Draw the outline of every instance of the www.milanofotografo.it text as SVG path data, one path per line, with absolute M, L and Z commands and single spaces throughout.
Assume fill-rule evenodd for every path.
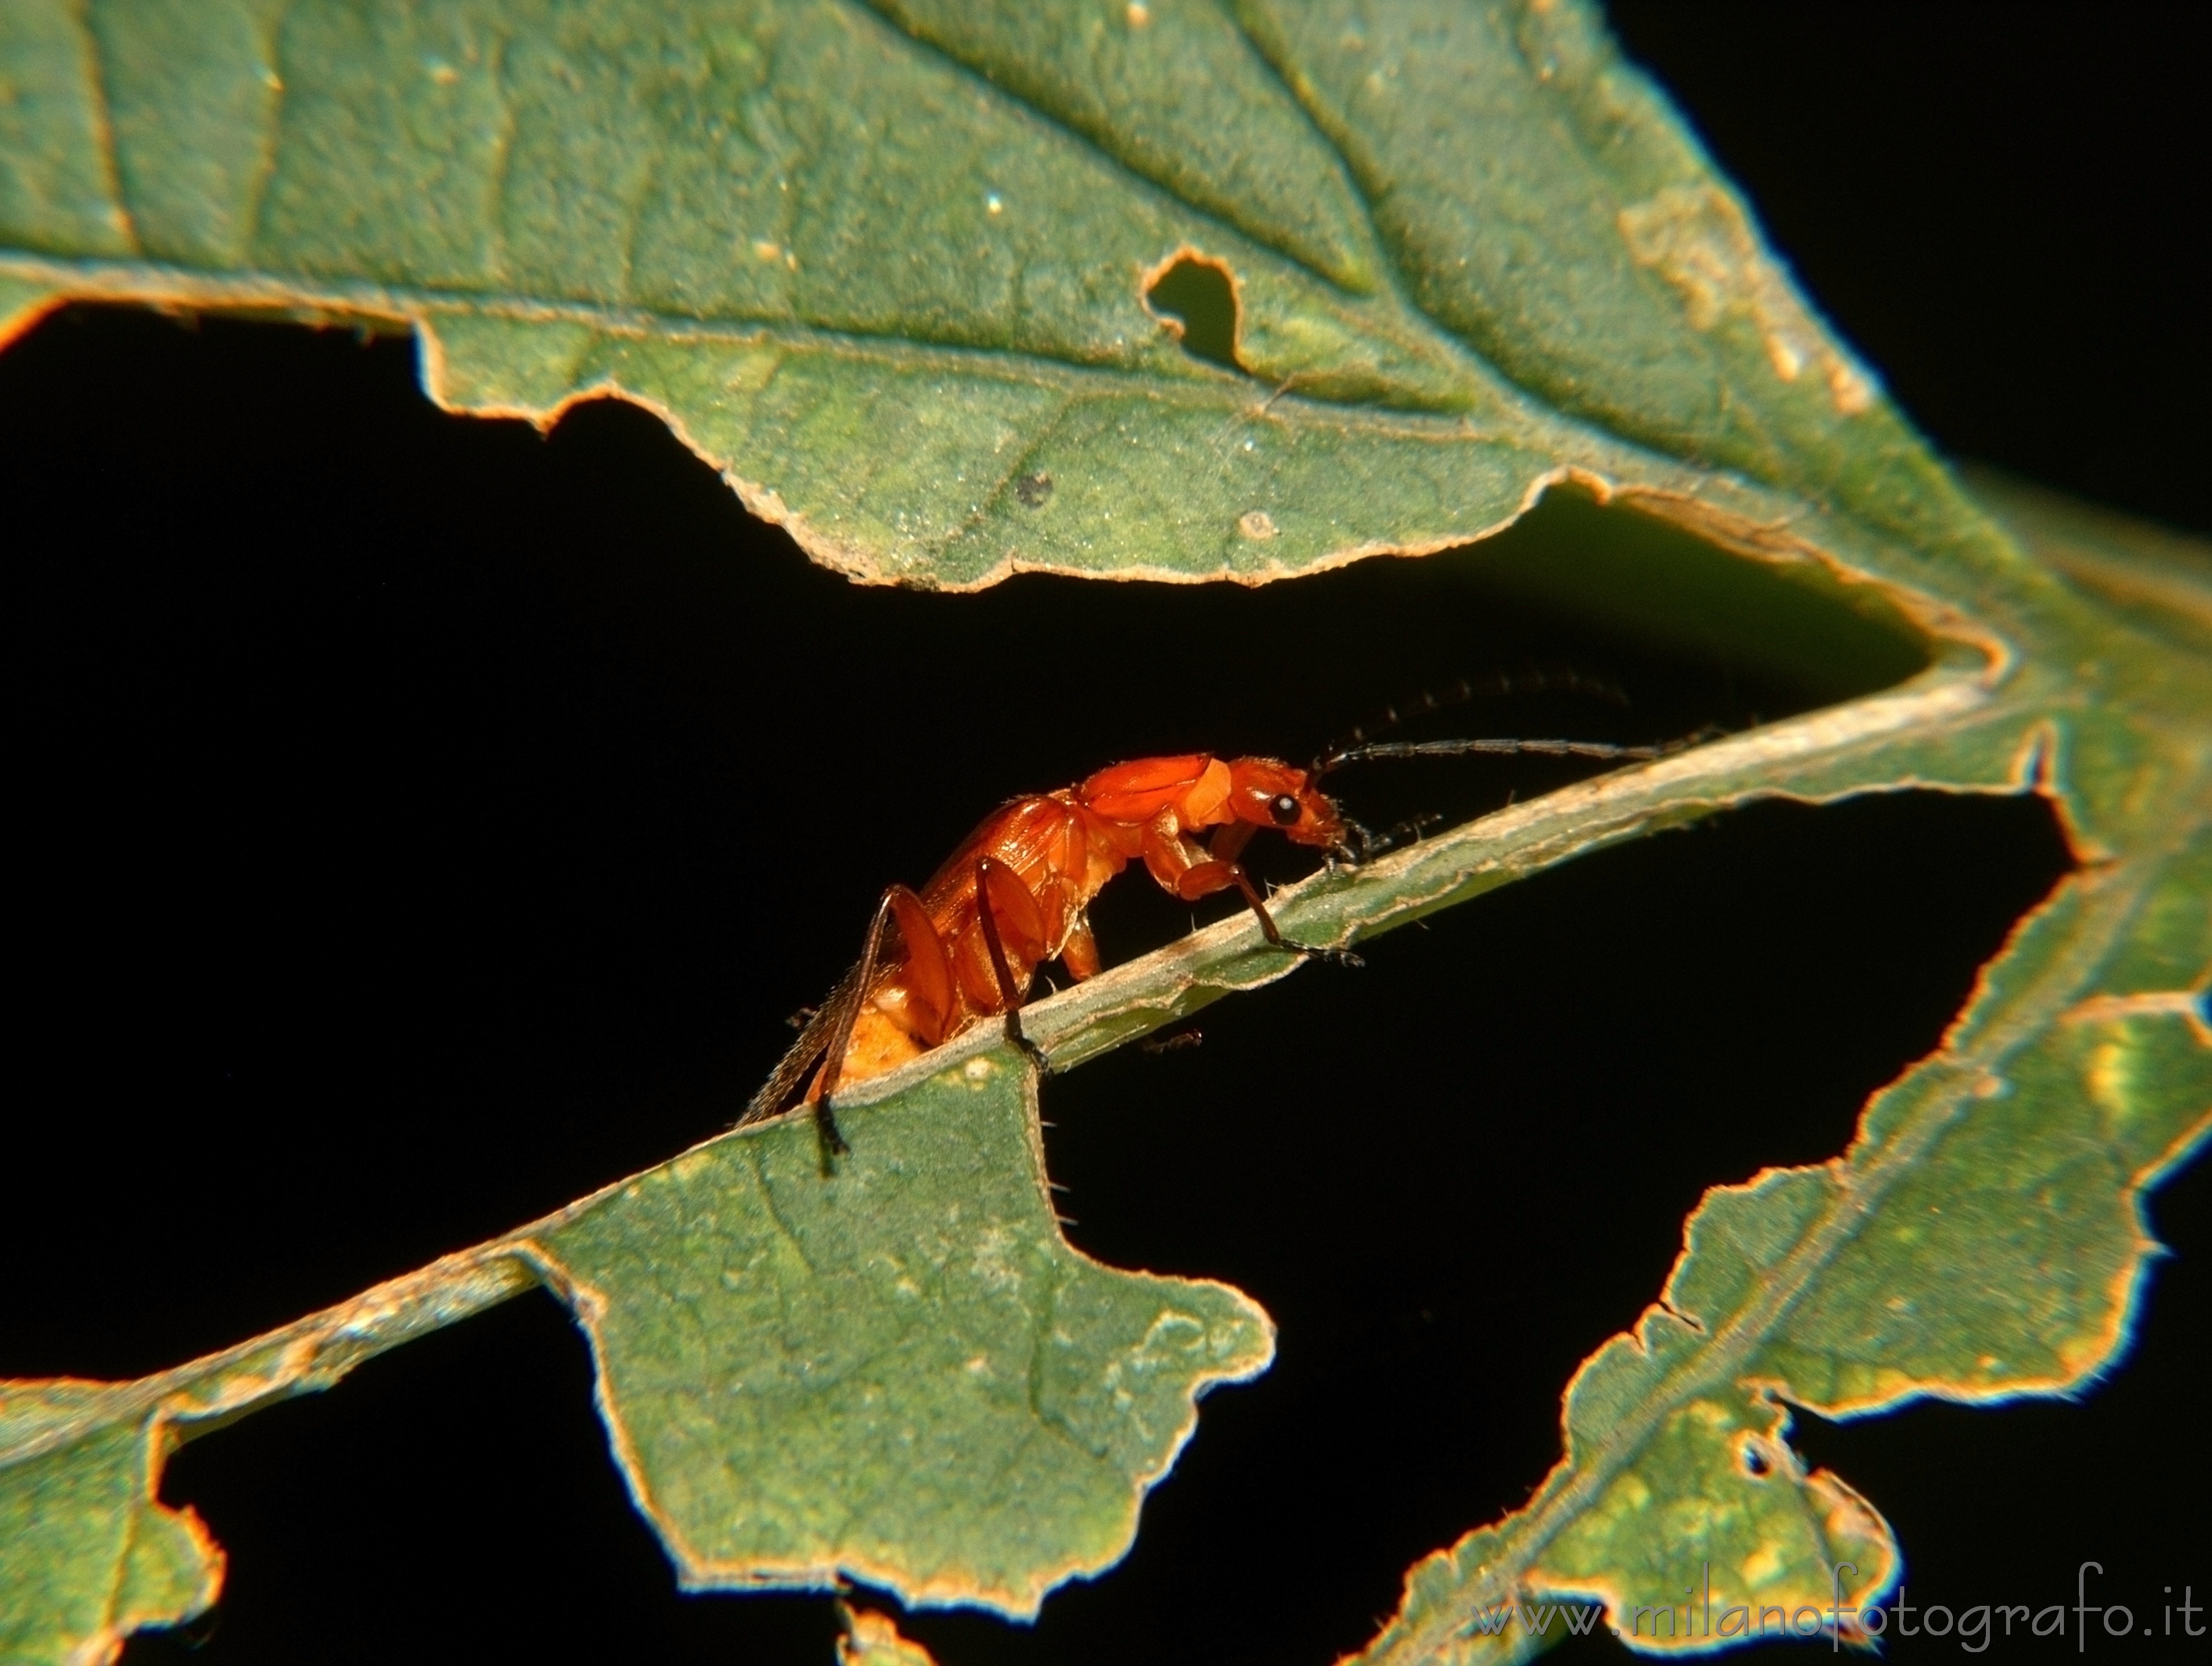
M 2087 1653 L 2093 1639 L 2114 1645 L 2129 1639 L 2207 1636 L 2206 1606 L 2195 1603 L 2193 1584 L 2162 1585 L 2160 1603 L 2141 1613 L 2126 1602 L 2105 1601 L 2091 1590 L 2094 1576 L 2102 1578 L 2103 1565 L 2091 1561 L 2080 1564 L 2073 1602 L 2033 1603 L 1978 1602 L 1969 1606 L 1911 1602 L 1906 1584 L 1875 1602 L 1847 1595 L 1847 1578 L 1858 1571 L 1849 1562 L 1833 1567 L 1832 1600 L 1825 1605 L 1757 1605 L 1715 1597 L 1709 1564 L 1700 1565 L 1699 1578 L 1684 1586 L 1677 1605 L 1643 1605 L 1622 1612 L 1607 1627 L 1625 1639 L 1729 1641 L 1814 1638 L 1826 1633 L 1836 1647 L 1890 1637 L 1952 1639 L 1967 1653 L 1981 1653 L 2002 1639 L 2072 1639 L 2079 1652 Z M 1544 1638 L 1557 1623 L 1560 1638 L 1591 1633 L 1606 1611 L 1602 1605 L 1574 1602 L 1534 1603 L 1506 1598 L 1475 1611 L 1468 1628 L 1474 1635 L 1502 1637 L 1516 1626 L 1533 1638 Z

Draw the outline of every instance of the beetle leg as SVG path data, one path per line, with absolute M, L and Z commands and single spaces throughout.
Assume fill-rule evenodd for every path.
M 1149 869 L 1163 886 L 1181 900 L 1192 901 L 1234 886 L 1257 919 L 1267 943 L 1279 949 L 1340 965 L 1358 966 L 1364 964 L 1360 957 L 1348 950 L 1300 943 L 1282 935 L 1253 881 L 1237 857 L 1257 826 L 1239 822 L 1224 827 L 1213 836 L 1210 849 L 1180 834 L 1170 836 L 1163 826 L 1148 827 L 1145 855 Z
M 1216 858 L 1194 862 L 1180 873 L 1171 890 L 1182 900 L 1190 901 L 1235 886 L 1259 922 L 1267 941 L 1273 947 L 1340 965 L 1358 966 L 1364 964 L 1360 957 L 1348 950 L 1304 944 L 1286 938 L 1279 931 L 1256 887 L 1241 863 Z
M 781 1114 L 808 1090 L 809 1077 L 818 1077 L 829 1035 L 838 1025 L 848 1003 L 854 1000 L 857 967 L 841 981 L 806 1020 L 800 1034 L 732 1127 L 739 1128 Z
M 885 890 L 872 920 L 859 964 L 829 1005 L 837 1009 L 812 1095 L 812 1109 L 825 1168 L 832 1156 L 850 1151 L 836 1125 L 831 1103 L 855 1024 L 874 982 L 887 931 L 896 921 L 907 950 L 908 964 L 943 1010 L 950 1000 L 950 972 L 942 945 L 917 896 L 905 885 L 894 885 Z
M 916 894 L 902 885 L 889 888 L 883 901 L 891 908 L 906 957 L 902 971 L 906 988 L 908 1014 L 902 1022 L 925 1047 L 933 1047 L 942 1043 L 957 1000 L 951 963 L 933 922 Z
M 975 874 L 977 901 L 977 921 L 1005 1009 L 1006 1039 L 1026 1053 L 1041 1071 L 1048 1067 L 1043 1055 L 1022 1032 L 1018 1015 L 1024 994 L 1014 978 L 1003 941 L 994 891 L 1004 894 L 1008 881 L 1029 895 L 1018 875 L 1004 863 L 988 856 L 977 859 Z
M 1255 884 L 1240 863 L 1229 863 L 1230 880 L 1237 887 L 1258 921 L 1267 941 L 1277 948 L 1337 965 L 1357 968 L 1364 964 L 1362 957 L 1347 949 L 1308 945 L 1284 937 L 1274 923 Z
M 1079 911 L 1074 917 L 1066 935 L 1060 958 L 1068 973 L 1079 982 L 1095 976 L 1102 968 L 1100 953 L 1086 915 Z
M 1252 836 L 1260 830 L 1257 824 L 1239 820 L 1221 827 L 1213 835 L 1207 846 L 1212 857 L 1219 861 L 1236 861 Z

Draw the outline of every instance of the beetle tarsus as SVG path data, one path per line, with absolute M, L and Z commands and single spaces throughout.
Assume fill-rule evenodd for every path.
M 834 1159 L 837 1157 L 850 1154 L 851 1148 L 838 1128 L 829 1098 L 825 1096 L 816 1100 L 812 1109 L 823 1170 L 826 1176 L 834 1171 Z
M 1026 1036 L 1021 1027 L 1018 1010 L 1010 1010 L 1005 1014 L 1006 1038 L 1008 1043 L 1020 1050 L 1041 1074 L 1049 1073 L 1052 1068 L 1049 1059 L 1042 1049 Z

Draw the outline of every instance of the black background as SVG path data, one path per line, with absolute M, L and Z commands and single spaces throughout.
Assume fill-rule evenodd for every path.
M 859 593 L 808 567 L 641 412 L 588 405 L 553 432 L 440 417 L 418 398 L 408 344 L 254 325 L 72 311 L 0 357 L 0 486 L 9 507 L 15 828 L 9 1207 L 0 1222 L 0 1374 L 136 1375 L 285 1321 L 666 1155 L 726 1123 L 787 1037 L 781 1019 L 841 971 L 880 885 L 921 876 L 990 803 L 1127 755 L 1189 745 L 1298 753 L 1387 702 L 1456 674 L 1567 662 L 1612 676 L 1635 698 L 1626 712 L 1548 697 L 1483 712 L 1484 726 L 1638 737 L 1776 714 L 1803 699 L 1712 654 L 1664 654 L 1496 599 L 1440 613 L 1435 578 L 1392 562 L 1255 595 L 1020 581 L 981 599 Z M 908 1621 L 946 1660 L 1325 1659 L 1364 1640 L 1413 1558 L 1521 1501 L 1554 1458 L 1559 1384 L 1658 1289 L 1702 1188 L 1840 1149 L 1863 1096 L 1932 1044 L 2012 921 L 2063 872 L 2063 842 L 2038 804 L 1919 795 L 1753 811 L 1576 864 L 1377 945 L 1360 974 L 1318 969 L 1204 1014 L 1194 1052 L 1116 1055 L 1047 1086 L 1050 1156 L 1079 1245 L 1114 1263 L 1229 1278 L 1262 1300 L 1283 1329 L 1274 1371 L 1217 1397 L 1121 1570 L 1054 1598 L 1034 1633 L 957 1614 Z M 2204 125 L 2192 115 L 2204 34 L 2193 8 L 1635 3 L 1613 8 L 1629 48 L 1674 89 L 1821 306 L 1941 444 L 2136 511 L 2201 528 Z M 263 1412 L 178 1454 L 164 1495 L 199 1509 L 233 1557 L 224 1604 L 188 1636 L 134 1642 L 133 1660 L 824 1660 L 832 1629 L 824 1599 L 683 1599 L 605 1461 L 580 1343 L 551 1301 L 532 1297 L 374 1362 L 332 1394 Z M 1802 1444 L 1875 1499 L 1901 1534 L 1917 1601 L 2065 1601 L 2085 1558 L 2142 1614 L 2162 1584 L 2212 1586 L 2200 1380 L 2212 1309 L 2212 1189 L 2200 1168 L 2152 1202 L 2164 1241 L 2133 1362 L 2081 1400 L 1806 1427 Z M 1359 783 L 1359 809 L 1481 807 L 1559 777 L 1473 766 L 1450 777 Z M 1100 920 L 1110 959 L 1182 930 L 1188 915 L 1132 884 Z

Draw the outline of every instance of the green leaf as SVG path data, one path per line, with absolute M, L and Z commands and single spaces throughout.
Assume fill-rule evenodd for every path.
M 544 1281 L 567 1300 L 592 1341 L 615 1458 L 690 1589 L 869 1581 L 915 1602 L 970 1602 L 1031 1615 L 1054 1584 L 1113 1565 L 1133 1541 L 1139 1501 L 1194 1431 L 1198 1395 L 1262 1371 L 1273 1357 L 1273 1326 L 1254 1302 L 1226 1286 L 1101 1268 L 1066 1244 L 1048 1200 L 1027 1061 L 972 1052 L 896 1101 L 845 1113 L 855 1150 L 826 1177 L 811 1123 L 787 1122 L 722 1137 L 547 1219 L 255 1341 L 137 1384 L 22 1384 L 0 1392 L 0 1597 L 2 1660 L 67 1660 L 85 1643 L 195 1614 L 215 1600 L 222 1559 L 193 1518 L 154 1502 L 161 1458 L 173 1443 L 278 1398 L 329 1387 L 367 1357 Z
M 1108 1270 L 1066 1245 L 1049 1204 L 1025 1063 L 980 1054 L 846 1120 L 854 1151 L 825 1178 L 811 1123 L 793 1121 L 720 1139 L 591 1200 L 527 1236 L 528 1250 L 592 1336 L 617 1457 L 640 1505 L 657 1522 L 689 1589 L 769 1583 L 830 1588 L 846 1574 L 926 1603 L 969 1602 L 1032 1616 L 1051 1585 L 1116 1562 L 1134 1538 L 1139 1501 L 1195 1428 L 1195 1395 L 1262 1371 L 1273 1357 L 1273 1329 L 1258 1306 L 1227 1286 Z
M 60 298 L 42 285 L 0 276 L 0 345 L 3 345 L 34 325 Z
M 2049 795 L 2086 864 L 2013 939 L 1942 1047 L 1873 1102 L 1849 1152 L 1710 1194 L 1662 1301 L 1576 1377 L 1561 1465 L 1524 1509 L 1420 1564 L 1371 1658 L 1419 1662 L 1530 1651 L 1522 1600 L 1599 1597 L 1642 1647 L 1707 1647 L 1733 1612 L 1802 1608 L 1878 1593 L 1896 1553 L 1873 1507 L 1789 1451 L 1789 1406 L 1845 1415 L 1924 1394 L 1979 1400 L 2075 1383 L 2118 1347 L 2148 1245 L 2138 1200 L 2212 1124 L 2212 566 L 2198 547 L 1980 478 L 1987 514 L 1923 447 L 1762 248 L 1744 205 L 1577 0 L 1052 6 L 603 3 L 21 0 L 0 12 L 0 334 L 66 298 L 247 310 L 414 328 L 430 393 L 453 409 L 537 418 L 602 392 L 644 402 L 814 555 L 859 577 L 959 588 L 1024 569 L 1251 581 L 1480 538 L 1565 481 L 1704 539 L 1704 566 L 1644 536 L 1500 579 L 1664 633 L 1711 628 L 1842 687 L 1846 610 L 1910 638 L 1886 690 L 1561 792 L 1286 893 L 1279 916 L 1304 941 L 1361 940 L 1585 851 L 1765 795 L 1819 800 L 1908 786 Z M 234 1350 L 137 1384 L 22 1386 L 0 1408 L 0 1508 L 64 1497 L 0 1554 L 24 1657 L 55 1659 L 209 1600 L 212 1551 L 150 1496 L 166 1443 L 339 1376 L 360 1358 L 543 1280 L 568 1296 L 599 1349 L 602 1398 L 632 1490 L 691 1584 L 824 1584 L 848 1572 L 906 1596 L 1030 1612 L 1051 1583 L 1118 1556 L 1206 1387 L 1265 1363 L 1266 1322 L 1231 1291 L 1094 1268 L 1053 1230 L 1021 1059 L 980 1032 L 853 1096 L 854 1158 L 826 1179 L 797 1127 L 720 1140 L 552 1218 Z M 1024 1028 L 1060 1068 L 1294 966 L 1235 921 L 1036 1006 Z M 1229 356 L 1170 316 L 1208 272 L 1230 289 Z M 1731 582 L 1753 561 L 1790 581 L 1801 608 Z
M 617 392 L 652 405 L 810 550 L 860 576 L 971 587 L 1020 567 L 1264 578 L 1383 548 L 1432 549 L 1502 526 L 1562 471 L 1688 498 L 1715 486 L 1676 457 L 1858 504 L 1877 522 L 2000 550 L 1759 251 L 1742 209 L 1579 9 L 1406 8 L 1362 21 L 1326 9 L 1168 7 L 1092 17 L 1030 8 L 606 5 L 572 9 L 450 3 L 395 9 L 233 0 L 25 0 L 0 27 L 0 78 L 44 90 L 14 106 L 13 188 L 0 194 L 0 275 L 61 294 L 404 320 L 423 332 L 427 383 L 451 408 L 552 417 L 574 398 Z M 1236 285 L 1238 375 L 1188 355 L 1145 298 L 1146 278 L 1186 251 L 1219 265 Z M 1054 487 L 1032 503 L 1010 489 L 1036 475 Z
M 1790 1405 L 1848 1418 L 1929 1395 L 1974 1402 L 2075 1387 L 2119 1353 L 2152 1242 L 2140 1216 L 2142 1193 L 2202 1144 L 2212 1121 L 2212 797 L 2207 789 L 2212 663 L 2174 658 L 2148 635 L 2100 643 L 2101 664 L 2131 684 L 2124 704 L 2063 712 L 2021 733 L 2022 763 L 2040 772 L 2072 742 L 2076 779 L 2098 780 L 2111 752 L 2131 753 L 2137 790 L 2163 773 L 2185 794 L 2138 854 L 2072 877 L 2014 937 L 1941 1050 L 1870 1103 L 1851 1150 L 1822 1168 L 1775 1170 L 1711 1193 L 1688 1223 L 1686 1248 L 1657 1305 L 1583 1365 L 1567 1395 L 1568 1454 L 1528 1507 L 1413 1569 L 1401 1613 L 1362 1659 L 1395 1661 L 1522 1657 L 1537 1645 L 1525 1632 L 1480 1626 L 1515 1599 L 1578 1597 L 1602 1602 L 1639 1647 L 1693 1647 L 1759 1633 L 1761 1614 L 1811 1609 L 1851 1636 L 1855 1612 L 1878 1600 L 1899 1565 L 1896 1547 L 1874 1511 L 1833 1475 L 1807 1473 L 1783 1441 Z M 2055 535 L 2097 525 L 2100 583 L 2168 635 L 2189 628 L 2212 552 L 2144 532 L 2148 560 L 2130 550 L 2125 523 L 2067 510 Z M 2051 520 L 2046 500 L 1984 482 L 2039 546 Z
M 133 1630 L 200 1612 L 215 1601 L 224 1560 L 192 1512 L 164 1508 L 154 1496 L 161 1454 L 160 1423 L 154 1417 L 106 1414 L 114 1391 L 93 1384 L 56 1383 L 0 1390 L 0 1542 L 9 1553 L 0 1556 L 0 1661 L 54 1663 L 106 1657 Z

